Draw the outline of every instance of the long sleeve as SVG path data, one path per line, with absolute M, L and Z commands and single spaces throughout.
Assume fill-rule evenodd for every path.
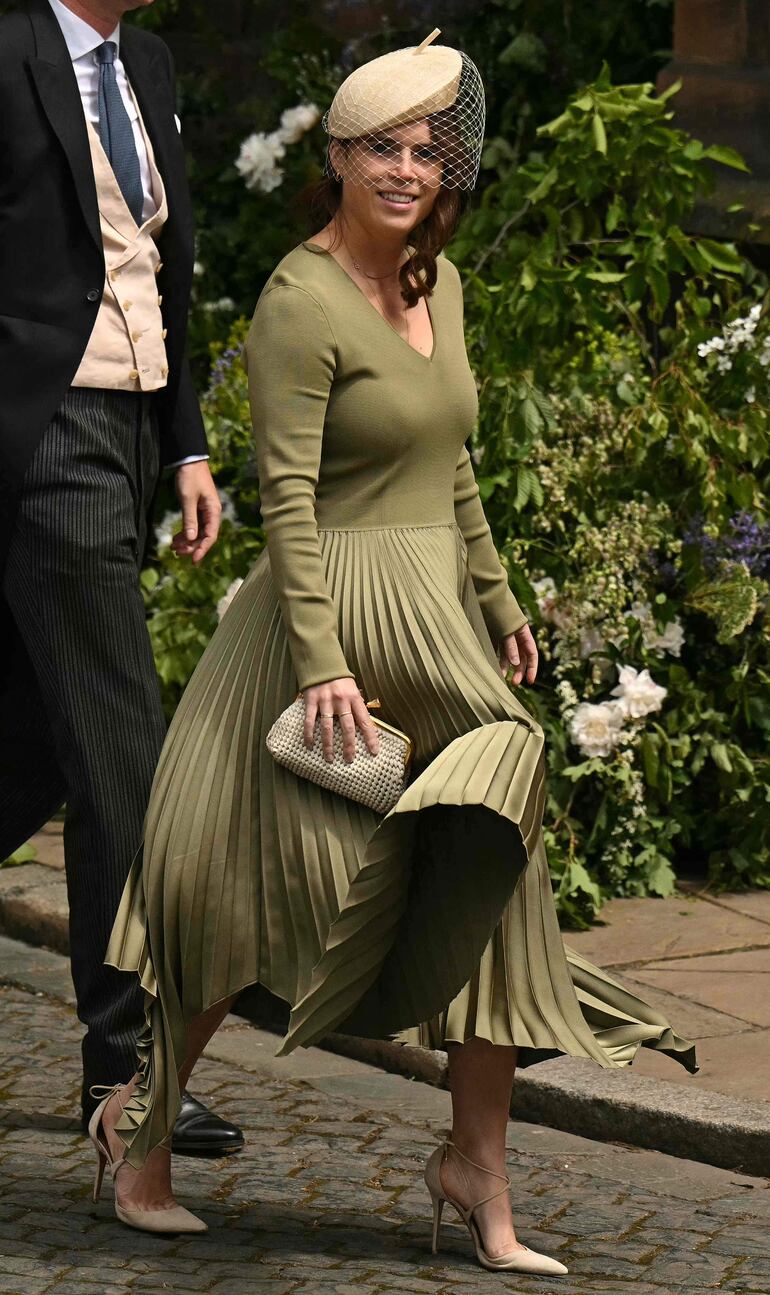
M 318 478 L 325 414 L 335 367 L 335 342 L 325 314 L 313 297 L 301 288 L 283 284 L 268 290 L 259 301 L 246 344 L 251 412 L 256 440 L 261 506 L 271 570 L 287 632 L 292 659 L 300 688 L 353 674 L 347 664 L 338 638 L 336 609 L 326 586 L 315 515 L 315 494 Z
M 499 559 L 484 512 L 468 451 L 463 447 L 456 470 L 454 498 L 455 518 L 466 542 L 470 572 L 488 630 L 495 646 L 505 636 L 518 630 L 527 623 L 527 617 L 519 606 L 508 586 L 507 575 Z

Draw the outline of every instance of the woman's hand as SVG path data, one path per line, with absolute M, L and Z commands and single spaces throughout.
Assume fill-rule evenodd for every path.
M 504 677 L 513 666 L 512 684 L 519 685 L 526 674 L 527 684 L 532 684 L 536 678 L 538 663 L 538 651 L 531 631 L 528 625 L 524 625 L 520 630 L 503 638 L 500 643 L 499 658 L 501 672 Z
M 333 762 L 334 756 L 333 740 L 335 723 L 340 724 L 343 740 L 343 759 L 348 763 L 353 761 L 356 751 L 355 731 L 357 726 L 361 731 L 368 749 L 373 756 L 379 751 L 379 736 L 360 691 L 353 678 L 344 677 L 306 688 L 303 692 L 305 704 L 304 740 L 307 747 L 313 746 L 316 718 L 320 722 L 323 753 L 327 762 Z

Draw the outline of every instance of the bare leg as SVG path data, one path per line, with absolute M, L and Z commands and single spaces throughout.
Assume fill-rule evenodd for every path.
M 465 1156 L 499 1174 L 506 1173 L 506 1137 L 512 1087 L 518 1053 L 515 1047 L 494 1045 L 483 1039 L 475 1037 L 463 1044 L 448 1044 L 448 1051 L 453 1113 L 452 1141 Z M 507 1192 L 479 1208 L 475 1215 L 487 1254 L 496 1258 L 518 1247 L 513 1222 L 509 1198 Z M 466 1208 L 474 1201 L 491 1194 L 503 1185 L 501 1180 L 469 1166 L 452 1153 L 451 1149 L 440 1171 L 445 1189 Z
M 151 1151 L 141 1169 L 126 1166 L 120 1170 L 119 1181 L 120 1202 L 127 1208 L 140 1209 L 157 1209 L 172 1208 L 176 1203 L 173 1196 L 171 1181 L 171 1156 L 169 1147 L 161 1145 Z M 213 1006 L 190 1023 L 187 1038 L 187 1053 L 179 1074 L 180 1090 L 184 1090 L 195 1065 L 205 1047 L 231 1009 L 237 995 Z M 112 1156 L 118 1158 L 124 1153 L 125 1145 L 114 1128 L 123 1107 L 135 1089 L 137 1075 L 112 1098 L 105 1109 L 102 1125 Z

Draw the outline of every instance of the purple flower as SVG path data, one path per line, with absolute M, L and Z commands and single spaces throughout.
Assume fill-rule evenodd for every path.
M 228 348 L 217 358 L 212 367 L 210 378 L 210 390 L 222 384 L 226 377 L 229 370 L 234 362 L 241 354 L 240 348 Z
M 741 511 L 729 519 L 726 531 L 717 537 L 704 534 L 704 520 L 702 514 L 695 514 L 683 536 L 683 542 L 700 550 L 705 571 L 712 572 L 716 570 L 720 561 L 731 563 L 745 563 L 750 574 L 765 578 L 770 576 L 770 524 L 762 524 L 750 513 Z

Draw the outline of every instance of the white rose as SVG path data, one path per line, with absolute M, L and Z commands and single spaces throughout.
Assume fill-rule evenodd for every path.
M 635 718 L 640 718 L 648 714 L 660 710 L 668 690 L 654 683 L 647 668 L 639 672 L 632 666 L 620 666 L 619 671 L 619 684 L 611 691 L 618 699 L 618 704 L 626 715 Z
M 283 112 L 280 119 L 280 127 L 277 133 L 284 144 L 289 145 L 297 143 L 305 133 L 314 127 L 321 117 L 320 109 L 315 104 L 301 104 Z
M 569 729 L 570 738 L 587 757 L 608 756 L 618 744 L 622 732 L 624 713 L 617 702 L 606 701 L 597 704 L 584 702 L 578 706 L 570 722 Z
M 278 131 L 268 135 L 260 131 L 251 135 L 242 142 L 239 155 L 235 162 L 236 168 L 243 177 L 248 188 L 257 188 L 266 193 L 279 186 L 283 179 L 283 172 L 276 162 L 285 155 L 285 147 Z
M 235 595 L 243 582 L 243 578 L 237 578 L 232 581 L 223 597 L 218 602 L 216 608 L 218 620 L 221 621 L 229 607 Z
M 646 646 L 660 655 L 667 653 L 676 657 L 680 657 L 685 638 L 680 619 L 676 618 L 664 627 L 663 631 L 659 632 L 654 627 L 643 634 L 643 641 Z

